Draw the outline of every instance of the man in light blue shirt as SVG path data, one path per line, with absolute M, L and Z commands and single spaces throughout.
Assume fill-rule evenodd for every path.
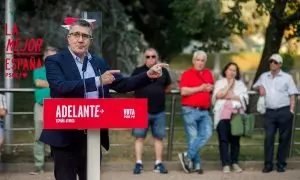
M 94 77 L 96 76 L 94 70 L 90 61 L 92 58 L 91 54 L 88 52 L 87 51 L 86 55 L 88 59 L 86 70 L 84 74 L 85 77 L 84 78 L 89 78 Z M 94 99 L 99 98 L 99 93 L 98 88 L 100 85 L 100 80 L 99 78 L 95 78 L 95 82 L 97 89 L 96 91 L 88 92 L 86 94 L 86 98 L 91 99 L 96 98 Z M 79 57 L 75 55 L 73 51 L 69 48 L 69 50 L 73 57 L 79 72 L 81 72 L 80 73 L 81 78 L 83 78 L 82 66 L 83 66 L 83 62 Z
M 46 74 L 49 85 L 51 98 L 110 98 L 109 89 L 124 93 L 141 88 L 153 82 L 162 75 L 162 68 L 168 66 L 167 64 L 159 63 L 150 68 L 147 72 L 129 78 L 125 78 L 120 74 L 120 70 L 111 70 L 108 64 L 101 58 L 91 55 L 88 50 L 92 42 L 92 25 L 86 21 L 81 19 L 76 21 L 71 25 L 67 36 L 68 48 L 49 57 L 45 60 Z M 52 157 L 54 162 L 54 174 L 56 180 L 76 180 L 78 176 L 80 180 L 86 180 L 87 176 L 87 136 L 85 130 L 71 129 L 66 130 L 56 129 L 43 129 L 39 140 L 46 144 L 50 145 Z M 107 129 L 101 129 L 101 146 L 108 150 L 109 148 L 109 138 Z M 85 72 L 84 81 L 83 80 L 82 67 L 86 64 L 82 62 L 87 62 L 87 68 Z M 85 60 L 86 56 L 88 60 Z
M 281 69 L 283 61 L 282 57 L 278 54 L 273 54 L 269 59 L 270 67 L 270 71 L 263 73 L 256 82 L 253 87 L 259 90 L 260 96 L 265 96 L 266 104 L 266 111 L 264 115 L 264 126 L 265 132 L 264 151 L 264 155 L 265 159 L 263 173 L 270 173 L 273 169 L 273 163 L 274 143 L 275 135 L 278 128 L 279 130 L 279 144 L 277 154 L 277 172 L 284 172 L 286 165 L 286 159 L 288 152 L 291 138 L 292 126 L 293 118 L 295 110 L 295 103 L 296 99 L 295 94 L 298 94 L 298 91 L 291 75 L 284 72 Z

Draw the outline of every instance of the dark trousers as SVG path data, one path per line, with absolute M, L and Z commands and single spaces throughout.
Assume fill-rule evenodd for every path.
M 218 122 L 217 130 L 219 142 L 219 146 L 220 158 L 222 162 L 222 166 L 231 165 L 235 163 L 238 163 L 239 152 L 240 150 L 240 136 L 233 136 L 231 133 L 231 131 L 230 120 L 220 120 L 219 124 Z M 229 152 L 229 143 L 230 145 L 230 155 Z
M 79 137 L 77 141 L 70 145 L 66 147 L 55 147 L 51 146 L 51 151 L 52 157 L 54 161 L 54 175 L 56 180 L 76 180 L 78 174 L 79 180 L 86 180 L 87 174 L 86 165 L 87 167 L 87 136 L 83 134 Z
M 286 165 L 286 160 L 289 149 L 291 138 L 293 115 L 290 111 L 290 107 L 288 106 L 286 107 L 275 110 L 267 109 L 265 114 L 264 117 L 264 125 L 265 133 L 264 148 L 265 166 L 273 167 L 274 142 L 275 136 L 277 129 L 279 129 L 279 144 L 277 154 L 277 165 L 284 166 Z

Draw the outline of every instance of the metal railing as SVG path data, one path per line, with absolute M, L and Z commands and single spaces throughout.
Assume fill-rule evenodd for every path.
M 170 112 L 166 112 L 166 114 L 171 116 L 170 117 L 168 127 L 166 127 L 166 130 L 168 130 L 168 138 L 166 146 L 167 146 L 167 150 L 166 159 L 170 161 L 171 159 L 172 161 L 172 154 L 174 145 L 182 146 L 186 146 L 186 143 L 178 143 L 174 144 L 174 131 L 177 130 L 184 130 L 184 128 L 182 127 L 175 127 L 175 116 L 177 115 L 181 115 L 181 111 L 177 112 L 176 111 L 176 103 L 179 92 L 178 90 L 173 90 L 169 93 L 167 94 L 171 95 L 171 97 Z M 293 157 L 293 150 L 295 145 L 300 145 L 300 142 L 295 142 L 295 131 L 299 131 L 300 129 L 300 128 L 295 127 L 295 123 L 298 115 L 300 115 L 300 113 L 296 111 L 295 114 L 293 121 L 293 127 L 291 140 L 289 152 L 289 157 Z M 33 93 L 35 89 L 31 88 L 18 88 L 8 89 L 0 88 L 0 93 L 3 92 L 8 92 L 13 93 L 17 92 L 26 93 Z M 11 132 L 6 134 L 8 134 L 12 133 L 15 131 L 34 131 L 35 127 L 29 127 L 23 128 L 8 128 L 4 130 Z M 4 144 L 4 146 L 33 146 L 33 143 L 13 143 L 9 142 Z M 31 112 L 8 112 L 9 115 L 32 115 L 35 113 Z M 263 144 L 261 143 L 247 143 L 245 144 L 241 144 L 241 146 L 263 146 Z M 111 146 L 129 146 L 132 144 L 111 144 Z M 209 143 L 206 145 L 213 146 L 218 146 L 218 144 L 216 143 Z M 253 130 L 258 131 L 263 131 L 263 128 L 256 128 Z M 255 92 L 251 91 L 248 92 L 251 94 L 255 94 Z M 113 129 L 116 130 L 125 130 L 123 129 Z M 115 91 L 111 91 L 111 93 L 116 93 Z M 297 96 L 298 101 L 300 96 Z M 278 146 L 278 143 L 274 144 Z M 297 103 L 296 106 L 297 108 Z

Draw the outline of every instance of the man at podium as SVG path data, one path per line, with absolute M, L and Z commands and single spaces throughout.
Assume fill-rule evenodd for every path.
M 50 87 L 50 93 L 52 98 L 94 98 L 109 97 L 109 89 L 124 93 L 143 87 L 153 82 L 153 80 L 161 76 L 162 72 L 162 68 L 168 65 L 163 63 L 157 64 L 144 73 L 128 78 L 124 78 L 119 74 L 120 70 L 110 70 L 109 66 L 104 60 L 89 53 L 88 49 L 92 41 L 92 29 L 90 24 L 84 20 L 77 20 L 71 25 L 67 36 L 68 48 L 54 55 L 47 57 L 45 63 L 47 79 Z M 56 180 L 76 180 L 76 175 L 81 180 L 86 180 L 87 150 L 87 136 L 85 130 L 49 130 L 44 129 L 39 140 L 50 145 L 54 164 L 54 175 Z M 101 130 L 101 144 L 107 151 L 109 148 L 108 130 Z

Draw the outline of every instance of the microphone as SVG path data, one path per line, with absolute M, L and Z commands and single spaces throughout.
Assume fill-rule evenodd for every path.
M 87 67 L 88 58 L 86 55 L 83 61 L 82 72 L 84 73 L 85 72 Z
M 85 76 L 84 77 L 87 68 L 88 58 L 86 55 L 83 61 L 82 72 L 83 78 L 84 92 L 84 98 L 86 98 L 86 89 Z
M 100 80 L 101 91 L 102 99 L 104 99 L 104 89 L 101 76 L 102 75 L 100 67 L 98 69 L 100 76 L 99 78 Z

